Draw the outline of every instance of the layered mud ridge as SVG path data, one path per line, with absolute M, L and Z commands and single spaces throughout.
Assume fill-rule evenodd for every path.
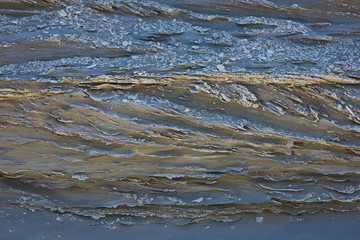
M 356 1 L 323 1 L 319 0 L 295 1 L 204 1 L 102 1 L 80 0 L 59 1 L 5 0 L 0 3 L 0 207 L 25 207 L 29 209 L 74 214 L 113 224 L 131 224 L 141 222 L 173 222 L 179 225 L 207 220 L 229 222 L 238 220 L 245 214 L 269 212 L 296 215 L 324 212 L 350 212 L 359 210 L 360 186 L 360 3 Z
M 55 82 L 8 80 L 1 81 L 1 195 L 1 204 L 26 206 L 30 208 L 72 213 L 97 218 L 115 215 L 124 217 L 126 221 L 165 219 L 194 222 L 206 219 L 225 221 L 237 220 L 241 214 L 266 211 L 296 214 L 326 211 L 353 211 L 359 208 L 360 172 L 359 163 L 360 159 L 359 124 L 360 120 L 359 81 L 326 76 L 308 77 L 293 75 L 270 76 L 256 74 L 252 75 L 201 75 L 137 76 L 118 78 L 103 76 L 83 81 L 71 79 Z

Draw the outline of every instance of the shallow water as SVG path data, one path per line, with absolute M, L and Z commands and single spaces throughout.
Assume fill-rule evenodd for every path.
M 95 219 L 117 218 L 116 224 L 170 221 L 180 225 L 207 220 L 229 222 L 239 220 L 242 214 L 267 212 L 293 214 L 359 210 L 360 175 L 360 100 L 359 2 L 355 1 L 303 1 L 295 5 L 297 1 L 181 1 L 66 1 L 8 1 L 0 1 L 0 70 L 1 74 L 0 89 L 0 202 L 2 206 L 21 206 L 29 209 L 70 213 Z

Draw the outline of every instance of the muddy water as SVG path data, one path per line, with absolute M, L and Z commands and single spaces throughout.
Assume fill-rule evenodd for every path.
M 229 1 L 33 1 L 6 1 L 0 1 L 0 173 L 0 202 L 2 206 L 21 206 L 29 209 L 70 213 L 95 219 L 115 218 L 114 224 L 171 221 L 180 225 L 204 220 L 237 221 L 243 214 L 267 212 L 293 214 L 359 210 L 360 186 L 360 103 L 359 60 L 360 6 L 357 1 Z

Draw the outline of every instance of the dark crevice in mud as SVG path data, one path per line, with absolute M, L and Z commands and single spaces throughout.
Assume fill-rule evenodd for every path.
M 89 49 L 86 44 L 80 43 L 73 43 L 72 44 L 70 40 L 68 44 L 66 40 L 64 41 L 43 41 L 31 42 L 27 44 L 20 47 L 19 46 L 15 46 L 11 48 L 7 48 L 1 56 L 7 60 L 2 61 L 1 65 L 9 64 L 26 62 L 30 61 L 51 61 L 65 58 L 84 57 L 94 58 L 98 57 L 115 58 L 132 56 L 152 52 L 156 52 L 159 50 L 155 48 L 143 48 L 125 49 L 121 47 L 107 47 L 103 48 Z M 21 61 L 18 59 L 21 58 Z M 43 76 L 46 74 L 42 74 Z

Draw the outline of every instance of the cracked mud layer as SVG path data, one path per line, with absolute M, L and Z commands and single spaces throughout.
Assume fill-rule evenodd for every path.
M 88 217 L 107 226 L 112 225 L 159 222 L 169 222 L 180 225 L 210 220 L 232 223 L 248 214 L 286 214 L 297 219 L 298 215 L 346 212 L 353 214 L 358 212 L 360 195 L 360 16 L 359 1 L 261 1 L 169 1 L 55 1 L 17 1 L 5 0 L 0 3 L 0 208 L 22 208 Z

